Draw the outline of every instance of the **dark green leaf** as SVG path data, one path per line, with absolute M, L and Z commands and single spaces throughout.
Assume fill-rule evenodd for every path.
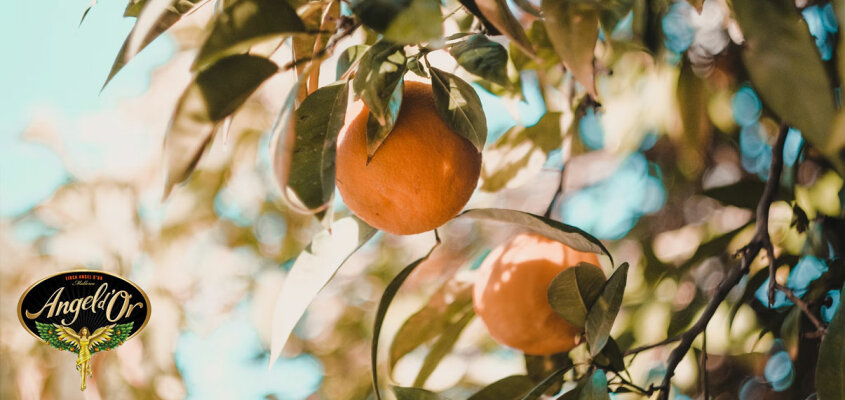
M 443 34 L 442 17 L 439 0 L 354 0 L 351 4 L 352 10 L 360 19 L 364 25 L 384 35 L 385 38 L 393 42 L 405 44 L 417 44 L 440 38 Z
M 702 194 L 717 200 L 726 205 L 730 205 L 742 208 L 752 209 L 756 209 L 758 201 L 764 191 L 765 183 L 755 179 L 753 180 L 743 180 L 729 185 L 712 188 L 705 190 Z M 788 199 L 789 195 L 785 190 L 779 189 L 776 195 L 776 200 L 783 200 Z
M 592 356 L 599 354 L 604 347 L 608 340 L 610 332 L 622 303 L 626 283 L 628 268 L 628 264 L 624 263 L 615 270 L 602 289 L 601 295 L 596 300 L 588 312 L 585 327 L 585 332 L 590 352 Z
M 140 45 L 137 52 L 139 52 L 173 25 L 181 19 L 181 17 L 197 9 L 208 2 L 210 0 L 173 0 L 170 6 L 162 13 L 157 17 L 157 21 L 148 29 L 141 31 L 137 25 L 132 29 L 119 50 L 108 76 L 103 85 L 104 88 L 111 80 L 135 55 L 128 53 L 130 41 L 136 37 L 141 38 Z M 132 1 L 127 6 L 124 15 L 138 17 L 143 7 L 147 4 L 147 0 Z
M 436 337 L 448 327 L 460 320 L 461 316 L 472 310 L 472 285 L 466 284 L 460 284 L 450 281 L 445 284 L 433 294 L 424 307 L 412 315 L 405 321 L 396 334 L 389 351 L 389 364 L 392 369 L 398 360 L 421 345 Z
M 404 387 L 394 386 L 393 389 L 397 400 L 445 400 L 445 398 L 435 393 L 421 388 L 409 387 Z
M 568 365 L 555 371 L 538 384 L 529 392 L 522 396 L 521 400 L 534 400 L 539 398 L 551 387 L 556 383 L 560 381 L 565 373 L 572 368 L 572 365 Z
M 381 399 L 380 393 L 378 387 L 378 374 L 377 365 L 378 343 L 383 322 L 390 304 L 401 286 L 414 269 L 421 263 L 428 258 L 437 246 L 436 243 L 428 254 L 410 264 L 400 271 L 386 287 L 379 302 L 375 317 L 371 345 L 371 366 L 373 387 L 375 388 L 376 399 Z M 414 397 L 406 397 L 411 400 Z
M 370 119 L 367 125 L 367 148 L 368 158 L 371 158 L 392 129 L 400 110 L 404 85 L 403 78 L 406 71 L 406 57 L 402 46 L 383 41 L 373 44 L 362 57 L 353 82 L 353 88 L 368 107 L 370 112 Z
M 579 400 L 609 400 L 610 398 L 607 385 L 607 379 L 604 371 L 600 369 L 596 369 L 591 376 L 586 378 L 584 385 L 579 394 Z
M 607 343 L 598 356 L 594 359 L 594 363 L 599 366 L 617 372 L 626 370 L 623 358 L 623 355 L 617 343 L 613 338 L 609 338 Z
M 753 0 L 734 0 L 733 5 L 734 13 L 745 38 L 742 57 L 755 89 L 760 93 L 763 102 L 775 112 L 782 121 L 800 130 L 806 139 L 830 159 L 842 173 L 845 169 L 840 151 L 845 147 L 845 136 L 830 135 L 836 113 L 833 86 L 806 24 L 792 0 L 776 0 L 765 2 Z
M 288 184 L 303 204 L 307 207 L 313 209 L 323 206 L 333 197 L 335 183 L 335 156 L 337 135 L 343 125 L 347 106 L 348 90 L 348 83 L 345 81 L 320 88 L 308 96 L 296 111 L 295 118 L 296 139 L 292 155 L 291 168 Z
M 471 86 L 453 74 L 431 67 L 432 83 L 435 106 L 440 116 L 451 129 L 468 140 L 481 152 L 486 142 L 487 132 L 486 120 L 480 99 L 477 94 Z
M 568 69 L 593 98 L 597 98 L 594 80 L 594 69 L 593 64 L 595 44 L 598 38 L 598 8 L 590 4 L 585 4 L 569 1 L 543 0 L 542 5 L 545 24 L 550 39 L 554 48 Z
M 334 222 L 331 231 L 327 229 L 314 235 L 307 248 L 299 254 L 286 277 L 276 302 L 272 320 L 270 366 L 278 358 L 296 324 L 314 298 L 335 274 L 341 265 L 359 248 L 372 238 L 377 231 L 356 217 L 348 217 Z
M 600 293 L 605 281 L 604 272 L 597 266 L 587 263 L 581 263 L 573 267 L 565 269 L 558 274 L 551 282 L 548 289 L 548 300 L 554 310 L 562 317 L 575 326 L 583 328 L 588 310 Z
M 528 392 L 533 389 L 534 385 L 529 377 L 522 375 L 512 375 L 492 383 L 471 396 L 468 400 L 505 400 L 520 399 Z
M 431 373 L 433 373 L 439 363 L 451 350 L 459 338 L 461 333 L 475 315 L 475 311 L 471 308 L 461 316 L 459 320 L 452 324 L 448 325 L 432 346 L 423 363 L 414 382 L 414 386 L 424 386 Z
M 830 324 L 820 346 L 815 380 L 819 400 L 828 400 L 845 399 L 845 369 L 842 364 L 845 360 L 845 307 L 841 303 Z M 845 298 L 845 287 L 840 292 L 841 298 Z
M 509 82 L 507 76 L 507 65 L 508 57 L 507 50 L 500 44 L 490 40 L 484 35 L 476 34 L 463 41 L 451 46 L 449 49 L 450 54 L 455 58 L 459 65 L 471 73 L 478 76 L 503 86 L 508 86 Z
M 186 180 L 196 165 L 211 139 L 215 124 L 231 114 L 267 79 L 279 70 L 272 61 L 261 57 L 246 55 L 237 55 L 222 59 L 208 69 L 198 74 L 179 99 L 164 142 L 164 157 L 166 164 L 165 198 L 169 194 L 173 186 Z
M 612 261 L 612 257 L 602 243 L 591 235 L 573 226 L 567 225 L 557 221 L 537 215 L 515 210 L 489 208 L 487 209 L 473 209 L 463 212 L 459 216 L 467 217 L 476 219 L 497 221 L 516 224 L 547 237 L 561 242 L 576 250 L 607 255 Z
M 368 47 L 365 45 L 353 45 L 342 52 L 338 58 L 336 70 L 336 79 L 341 79 L 344 74 L 348 71 L 351 66 L 365 54 Z
M 506 0 L 476 0 L 476 4 L 481 13 L 500 31 L 509 38 L 523 51 L 533 57 L 535 53 L 531 43 L 519 22 L 510 11 L 509 7 Z
M 280 38 L 287 34 L 305 31 L 306 27 L 295 11 L 286 1 L 272 0 L 238 0 L 225 8 L 215 19 L 211 32 L 199 50 L 194 64 L 194 68 L 202 69 L 217 59 L 226 55 L 242 52 L 253 45 L 269 39 Z
M 619 22 L 632 10 L 634 4 L 634 0 L 608 0 L 601 9 L 599 18 L 602 28 L 607 36 L 611 36 Z
M 408 59 L 407 65 L 409 70 L 419 76 L 426 78 L 430 78 L 430 76 L 426 70 L 425 67 L 418 57 L 414 57 Z

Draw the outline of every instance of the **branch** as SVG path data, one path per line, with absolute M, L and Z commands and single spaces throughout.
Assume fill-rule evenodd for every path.
M 681 336 L 680 343 L 669 355 L 666 374 L 659 389 L 658 400 L 668 400 L 670 386 L 675 370 L 692 345 L 698 335 L 704 332 L 710 320 L 729 293 L 740 281 L 748 271 L 751 264 L 762 249 L 766 249 L 770 262 L 770 269 L 774 268 L 774 256 L 768 232 L 768 218 L 771 205 L 775 198 L 779 184 L 783 165 L 783 148 L 788 128 L 784 123 L 781 128 L 775 145 L 772 150 L 772 159 L 768 179 L 762 196 L 758 203 L 756 214 L 757 220 L 755 233 L 748 245 L 739 251 L 741 257 L 739 265 L 734 265 L 719 285 L 699 318 L 693 326 Z
M 816 328 L 815 336 L 821 337 L 826 333 L 826 329 L 824 325 L 810 310 L 808 304 L 799 297 L 795 295 L 793 290 L 777 283 L 774 288 L 784 293 L 788 299 L 798 306 Z
M 669 338 L 668 338 L 656 343 L 642 346 L 632 349 L 627 350 L 622 354 L 625 356 L 637 354 L 643 351 L 649 350 L 658 347 L 666 345 L 680 340 L 682 336 L 674 336 Z

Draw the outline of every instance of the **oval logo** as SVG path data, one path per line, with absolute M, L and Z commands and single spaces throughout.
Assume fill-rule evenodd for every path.
M 38 281 L 25 291 L 18 304 L 18 315 L 22 324 L 30 333 L 58 350 L 71 351 L 78 354 L 76 366 L 81 375 L 81 390 L 85 389 L 87 377 L 92 375 L 90 357 L 98 352 L 114 349 L 136 335 L 146 324 L 150 317 L 149 299 L 142 289 L 130 281 L 107 272 L 86 270 L 75 270 L 60 273 Z

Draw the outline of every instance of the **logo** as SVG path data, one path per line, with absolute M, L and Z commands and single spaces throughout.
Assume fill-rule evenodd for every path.
M 85 390 L 87 377 L 92 376 L 90 360 L 94 354 L 116 348 L 136 335 L 148 322 L 150 315 L 150 302 L 143 290 L 128 280 L 106 272 L 86 270 L 75 270 L 52 275 L 37 282 L 24 292 L 18 304 L 18 316 L 23 326 L 33 335 L 55 349 L 77 353 L 76 367 L 81 377 L 81 390 Z

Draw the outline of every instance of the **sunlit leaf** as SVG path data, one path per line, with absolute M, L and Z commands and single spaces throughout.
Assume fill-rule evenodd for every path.
M 557 112 L 547 112 L 536 124 L 529 127 L 518 126 L 510 129 L 485 152 L 484 167 L 481 173 L 482 178 L 481 189 L 485 191 L 494 192 L 507 187 L 518 176 L 532 176 L 541 170 L 550 152 L 560 147 L 562 142 L 560 118 L 561 114 Z M 518 148 L 519 152 L 513 151 Z
M 548 238 L 559 241 L 578 251 L 582 251 L 603 254 L 611 257 L 609 252 L 599 240 L 578 228 L 541 216 L 515 210 L 490 208 L 486 209 L 471 209 L 461 213 L 458 217 L 466 217 L 483 220 L 490 220 L 515 224 L 531 230 Z
M 508 56 L 507 51 L 501 44 L 490 40 L 484 35 L 477 34 L 471 36 L 465 40 L 453 45 L 449 47 L 450 54 L 455 58 L 459 65 L 471 73 L 478 76 L 503 86 L 508 86 L 507 69 Z
M 615 270 L 602 289 L 601 294 L 590 308 L 587 317 L 585 325 L 585 332 L 591 355 L 595 356 L 601 352 L 608 340 L 610 333 L 612 327 L 620 308 L 625 289 L 628 269 L 628 263 L 623 263 Z
M 165 198 L 169 194 L 173 186 L 186 180 L 196 165 L 211 139 L 215 124 L 231 114 L 268 78 L 278 71 L 277 66 L 271 61 L 262 57 L 246 55 L 237 55 L 222 59 L 206 70 L 198 74 L 179 99 L 164 142 L 164 156 L 166 168 Z
M 533 389 L 534 385 L 530 378 L 524 375 L 512 375 L 499 380 L 490 384 L 479 391 L 467 399 L 469 400 L 501 400 L 520 399 L 528 392 Z
M 451 129 L 468 140 L 481 152 L 486 142 L 487 132 L 486 120 L 479 97 L 471 86 L 453 74 L 431 67 L 432 83 L 435 106 L 440 116 Z
M 415 261 L 407 266 L 396 275 L 386 287 L 380 299 L 375 317 L 371 345 L 371 362 L 372 380 L 377 400 L 381 398 L 378 383 L 378 371 L 377 366 L 378 344 L 382 325 L 390 304 L 401 286 L 407 278 L 423 261 L 427 259 L 437 246 L 438 241 L 425 256 Z M 410 399 L 415 397 L 406 397 Z
M 394 386 L 393 390 L 397 400 L 447 400 L 446 398 L 439 395 L 435 393 L 421 388 L 411 387 L 404 387 Z
M 333 276 L 339 268 L 352 254 L 372 237 L 378 231 L 355 217 L 348 217 L 336 221 L 333 225 L 331 231 L 324 230 L 314 235 L 310 244 L 295 260 L 278 296 L 272 318 L 270 366 L 278 359 L 294 327 L 314 298 Z
M 583 327 L 586 319 L 587 313 L 595 300 L 599 295 L 605 282 L 604 272 L 597 266 L 587 263 L 581 263 L 577 265 L 563 270 L 551 282 L 548 289 L 548 300 L 554 310 L 562 317 L 575 326 Z
M 423 386 L 429 377 L 434 371 L 442 359 L 451 351 L 464 329 L 475 315 L 475 311 L 471 308 L 466 312 L 455 322 L 447 326 L 437 340 L 433 343 L 429 352 L 426 356 L 422 365 L 414 382 L 414 386 Z
M 215 60 L 226 55 L 242 52 L 253 45 L 269 39 L 280 38 L 287 34 L 305 31 L 306 27 L 293 8 L 286 1 L 268 0 L 239 0 L 227 6 L 217 17 L 212 27 L 211 32 L 199 50 L 194 64 L 194 68 L 202 69 Z
M 554 48 L 568 69 L 593 98 L 597 98 L 594 80 L 594 69 L 593 65 L 594 51 L 599 29 L 598 20 L 599 13 L 597 8 L 589 4 L 583 4 L 571 1 L 543 0 L 542 5 L 545 25 Z
M 409 44 L 417 44 L 440 38 L 443 34 L 442 17 L 439 0 L 352 0 L 351 5 L 352 10 L 361 20 L 363 24 L 377 32 L 382 33 L 386 39 L 396 43 Z
M 336 79 L 341 79 L 344 74 L 348 71 L 350 67 L 366 53 L 368 46 L 364 45 L 353 45 L 343 51 L 338 58 L 336 70 Z
M 156 10 L 150 10 L 150 16 L 145 18 L 148 22 L 138 20 L 119 50 L 108 76 L 103 85 L 104 88 L 111 80 L 134 56 L 178 21 L 184 16 L 206 4 L 210 0 L 159 0 L 157 5 L 161 7 L 155 16 Z M 128 17 L 140 17 L 141 12 L 151 0 L 138 0 L 130 3 L 123 14 Z M 137 50 L 132 54 L 128 53 L 130 40 L 136 42 Z
M 520 49 L 528 54 L 533 56 L 535 53 L 532 45 L 519 22 L 511 12 L 506 0 L 476 0 L 475 3 L 482 14 L 501 32 L 513 41 Z
M 296 127 L 295 125 L 296 138 L 292 155 L 291 170 L 288 184 L 305 206 L 314 209 L 326 204 L 333 196 L 335 184 L 335 156 L 337 135 L 343 124 L 347 106 L 348 90 L 348 83 L 345 81 L 320 88 L 308 96 L 296 111 L 295 115 Z
M 843 360 L 845 360 L 845 308 L 841 304 L 828 327 L 819 349 L 819 356 L 816 371 L 815 381 L 819 400 L 832 400 L 845 398 L 845 368 L 843 368 Z M 840 292 L 840 297 L 845 291 L 845 287 Z
M 467 284 L 461 285 L 451 281 L 443 285 L 428 301 L 425 306 L 412 315 L 405 321 L 396 334 L 389 351 L 389 364 L 392 369 L 398 360 L 421 345 L 436 337 L 450 325 L 459 320 L 472 309 L 472 286 Z
M 845 146 L 845 131 L 831 132 L 836 110 L 832 83 L 806 24 L 802 19 L 792 0 L 775 0 L 767 2 L 752 0 L 737 0 L 732 2 L 735 15 L 745 39 L 741 56 L 755 89 L 760 95 L 764 103 L 774 111 L 783 122 L 801 131 L 805 138 L 829 158 L 838 168 L 841 173 L 845 172 L 845 166 L 842 151 Z
M 361 58 L 353 83 L 353 88 L 368 107 L 370 112 L 370 119 L 367 125 L 367 154 L 370 159 L 392 129 L 400 110 L 404 85 L 403 78 L 406 71 L 406 57 L 402 46 L 383 41 L 373 44 Z

